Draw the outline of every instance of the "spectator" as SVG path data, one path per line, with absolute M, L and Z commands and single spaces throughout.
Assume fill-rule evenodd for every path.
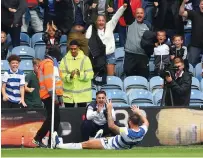
M 93 3 L 91 7 L 90 5 L 90 16 L 92 20 L 92 22 L 95 22 L 97 20 L 97 16 L 100 15 L 102 15 L 106 17 L 106 21 L 109 21 L 110 20 L 112 16 L 114 11 L 113 6 L 114 2 L 113 4 L 113 0 L 93 0 Z
M 5 60 L 7 56 L 8 52 L 8 46 L 6 42 L 7 36 L 5 32 L 3 31 L 1 31 L 1 60 Z
M 79 43 L 80 47 L 81 50 L 88 56 L 89 51 L 88 48 L 88 41 L 85 37 L 85 35 L 84 33 L 86 28 L 85 26 L 87 25 L 88 21 L 88 14 L 91 0 L 74 0 L 73 9 L 73 14 L 75 17 L 74 16 L 73 26 L 68 36 L 68 40 L 69 39 L 67 44 L 69 44 L 66 46 L 69 46 L 70 41 L 75 40 Z
M 16 108 L 27 107 L 27 106 L 24 100 L 24 96 L 25 88 L 24 90 L 25 80 L 24 72 L 18 69 L 20 61 L 21 61 L 20 57 L 16 55 L 11 55 L 7 59 L 9 63 L 10 69 L 4 73 L 2 80 L 2 89 L 3 101 L 2 108 Z
M 1 3 L 1 14 L 2 30 L 7 33 L 10 33 L 12 41 L 13 48 L 20 45 L 20 35 L 22 23 L 22 17 L 26 10 L 27 6 L 25 0 L 2 0 Z
M 90 136 L 95 136 L 96 132 L 102 129 L 103 131 L 100 136 L 101 138 L 102 136 L 102 133 L 104 136 L 110 134 L 112 134 L 113 133 L 109 130 L 107 120 L 106 99 L 106 93 L 103 91 L 98 91 L 96 94 L 96 101 L 91 102 L 88 106 L 87 109 L 86 114 L 86 118 L 83 122 L 81 126 L 81 132 L 83 140 L 84 141 L 90 140 L 89 139 Z M 112 114 L 114 122 L 116 119 L 114 109 L 112 109 Z
M 148 21 L 152 26 L 154 23 L 154 19 L 158 10 L 157 11 L 158 4 L 158 0 L 157 1 L 153 0 L 142 0 L 143 4 L 142 2 L 142 7 L 144 8 L 145 12 L 145 20 Z
M 38 5 L 38 1 L 40 0 L 26 0 L 28 7 L 25 14 L 23 16 L 23 24 L 21 28 L 21 32 L 28 32 L 29 23 L 31 23 L 32 29 L 33 29 L 35 33 L 40 32 L 44 31 L 43 30 L 43 22 L 39 15 L 40 13 L 40 9 Z
M 63 16 L 59 17 L 61 16 L 58 16 L 58 11 L 59 13 L 62 8 L 61 9 L 59 5 L 61 1 L 62 0 L 39 0 L 39 4 L 44 10 L 44 16 L 43 27 L 44 29 L 42 30 L 46 30 L 47 23 L 49 23 L 53 21 L 54 25 L 55 23 L 57 27 L 58 26 L 57 22 L 57 18 L 63 18 Z
M 173 38 L 173 45 L 171 47 L 170 52 L 170 56 L 171 60 L 172 60 L 177 57 L 182 58 L 184 61 L 187 57 L 187 47 L 185 46 L 183 46 L 183 37 L 180 35 L 175 35 Z
M 57 29 L 57 28 L 53 22 L 52 20 L 52 23 L 47 23 L 47 27 L 46 31 L 43 35 L 42 38 L 46 45 L 46 52 L 48 51 L 50 47 L 55 46 L 59 47 L 61 35 L 61 31 Z
M 63 99 L 64 99 L 65 107 L 74 107 L 76 102 L 79 107 L 86 107 L 86 104 L 92 100 L 91 81 L 93 77 L 94 73 L 93 72 L 91 63 L 88 57 L 84 55 L 83 51 L 79 50 L 79 45 L 77 41 L 74 40 L 70 42 L 69 50 L 67 54 L 65 55 L 61 61 L 60 65 L 60 69 L 62 72 L 62 76 L 64 92 Z
M 38 146 L 41 147 L 48 147 L 42 143 L 42 140 L 46 135 L 49 130 L 49 138 L 48 143 L 50 146 L 51 142 L 51 133 L 52 103 L 53 85 L 53 75 L 55 78 L 55 98 L 54 103 L 55 108 L 54 113 L 54 131 L 57 131 L 59 127 L 60 121 L 60 113 L 59 108 L 63 103 L 62 97 L 63 95 L 63 89 L 62 85 L 61 74 L 58 67 L 58 63 L 57 62 L 59 61 L 60 57 L 58 52 L 60 51 L 58 47 L 54 46 L 49 49 L 47 55 L 46 55 L 44 60 L 40 62 L 38 72 L 37 74 L 39 82 L 40 89 L 39 93 L 46 110 L 47 114 L 46 118 L 41 127 L 38 131 L 32 142 Z M 55 70 L 55 74 L 54 72 L 53 70 Z
M 39 82 L 37 76 L 40 60 L 41 59 L 36 58 L 34 60 L 33 58 L 32 64 L 33 62 L 33 67 L 34 71 L 31 72 L 25 76 L 25 101 L 29 108 L 42 107 L 42 103 L 40 97 L 39 90 L 40 92 Z
M 114 50 L 115 52 L 115 41 L 113 32 L 120 17 L 121 17 L 127 6 L 127 4 L 123 4 L 123 6 L 119 8 L 117 12 L 114 15 L 111 20 L 107 23 L 104 15 L 99 15 L 96 22 L 96 26 L 97 30 L 96 31 L 92 30 L 94 29 L 92 25 L 89 26 L 86 33 L 86 38 L 89 39 L 89 46 L 91 53 L 91 54 L 95 54 L 95 51 L 102 51 L 100 50 L 97 49 L 100 48 L 100 45 L 98 45 L 98 41 L 100 43 L 102 42 L 105 46 L 105 52 L 107 60 L 107 74 L 110 76 L 114 75 L 115 70 L 115 61 L 116 63 L 115 55 Z M 102 53 L 104 52 L 100 52 Z
M 180 35 L 175 35 L 173 38 L 173 44 L 170 48 L 170 59 L 173 61 L 174 58 L 178 57 L 183 59 L 184 61 L 185 66 L 185 70 L 189 70 L 189 65 L 187 57 L 187 47 L 185 46 L 183 46 L 183 37 Z
M 200 11 L 186 11 L 184 7 L 188 0 L 184 0 L 181 5 L 179 13 L 180 15 L 189 19 L 191 19 L 192 23 L 192 35 L 190 47 L 189 46 L 188 59 L 189 63 L 191 63 L 195 68 L 196 64 L 200 62 L 200 54 L 203 54 L 203 19 L 203 0 L 200 0 L 200 4 L 199 5 Z
M 189 106 L 191 89 L 192 78 L 189 72 L 185 72 L 184 69 L 185 66 L 184 63 L 183 59 L 182 59 L 178 57 L 174 59 L 174 64 L 177 68 L 178 66 L 178 71 L 170 74 L 172 75 L 170 76 L 166 76 L 166 80 L 167 86 L 168 87 L 166 93 L 165 103 L 167 106 L 171 106 L 172 104 L 170 99 L 169 88 L 171 89 L 174 105 L 175 106 Z
M 149 29 L 146 24 L 143 23 L 144 15 L 144 9 L 142 8 L 138 8 L 136 11 L 135 20 L 133 21 L 131 21 L 130 25 L 128 28 L 127 37 L 125 47 L 125 52 L 124 67 L 124 71 L 127 77 L 128 76 L 133 76 L 137 75 L 138 76 L 142 76 L 148 78 L 149 76 L 149 70 L 148 66 L 149 62 L 148 56 L 144 50 L 141 47 L 140 43 L 143 35 L 146 30 L 150 30 Z
M 119 20 L 118 27 L 119 39 L 120 47 L 124 47 L 126 39 L 126 35 L 127 31 L 126 24 L 124 17 L 122 16 Z M 129 0 L 129 3 L 131 7 L 133 14 L 133 16 L 135 16 L 135 12 L 137 8 L 140 8 L 142 4 L 141 0 Z M 116 0 L 117 2 L 117 7 L 119 8 L 123 5 L 124 1 L 125 0 Z
M 165 45 L 166 37 L 166 32 L 164 31 L 158 31 L 157 34 L 157 38 L 158 42 L 156 43 L 155 44 L 156 47 L 154 49 L 154 54 L 155 62 L 154 60 L 155 67 L 155 71 L 156 75 L 160 75 L 160 71 L 164 70 L 164 67 L 168 65 L 170 61 L 170 57 L 169 52 L 170 54 L 169 47 L 166 43 Z
M 158 4 L 158 12 L 155 21 L 154 26 L 156 31 L 157 30 L 165 30 L 166 32 L 168 37 L 171 38 L 176 34 L 184 35 L 184 24 L 182 18 L 178 13 L 180 5 L 181 5 L 181 1 L 177 0 L 159 0 L 157 6 Z

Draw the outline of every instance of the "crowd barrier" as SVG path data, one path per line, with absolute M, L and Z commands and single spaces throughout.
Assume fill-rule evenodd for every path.
M 150 146 L 173 145 L 184 145 L 199 144 L 203 143 L 203 110 L 200 108 L 194 108 L 180 107 L 176 108 L 166 107 L 148 107 L 142 108 L 146 113 L 150 124 L 148 132 L 144 139 L 138 146 Z M 35 135 L 37 131 L 41 126 L 45 118 L 45 109 L 2 109 L 2 115 L 1 119 L 2 127 L 1 126 L 2 147 L 20 147 L 23 139 L 25 147 L 33 147 L 32 140 Z M 85 112 L 85 108 L 75 108 L 71 109 L 60 109 L 61 117 L 61 121 L 60 125 L 59 134 L 63 138 L 63 142 L 80 142 L 81 140 L 80 126 L 84 117 Z M 127 126 L 127 122 L 129 114 L 130 108 L 115 108 L 116 115 L 116 119 L 123 125 Z

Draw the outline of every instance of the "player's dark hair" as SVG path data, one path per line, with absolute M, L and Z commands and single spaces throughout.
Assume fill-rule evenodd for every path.
M 106 92 L 104 91 L 98 91 L 97 93 L 96 91 L 96 96 L 100 94 L 104 94 L 106 97 Z
M 139 125 L 141 121 L 140 116 L 138 114 L 134 114 L 134 113 L 129 116 L 129 121 L 130 121 L 135 125 Z

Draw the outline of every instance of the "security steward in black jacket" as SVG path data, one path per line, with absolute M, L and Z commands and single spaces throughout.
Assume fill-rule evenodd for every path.
M 191 88 L 192 78 L 191 74 L 187 71 L 185 71 L 184 59 L 178 57 L 174 59 L 174 66 L 178 67 L 178 69 L 176 72 L 172 73 L 171 72 L 171 76 L 167 76 L 165 77 L 166 81 L 167 89 L 165 101 L 165 105 L 167 106 L 171 106 L 172 105 L 170 96 L 169 91 L 169 87 L 171 90 L 173 98 L 174 106 L 189 106 L 190 100 Z

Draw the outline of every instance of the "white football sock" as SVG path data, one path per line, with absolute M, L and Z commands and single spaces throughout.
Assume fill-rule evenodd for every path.
M 82 149 L 82 144 L 80 143 L 70 143 L 60 144 L 60 143 L 56 145 L 57 148 L 64 149 Z

